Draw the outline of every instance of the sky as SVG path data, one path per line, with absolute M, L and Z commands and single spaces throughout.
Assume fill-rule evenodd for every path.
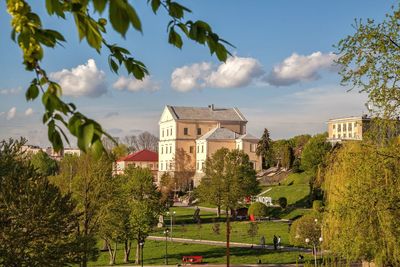
M 334 44 L 355 31 L 352 25 L 356 19 L 372 18 L 380 22 L 396 1 L 368 0 L 337 0 L 333 1 L 307 0 L 301 1 L 273 0 L 181 0 L 180 2 L 193 11 L 184 18 L 194 20 L 200 19 L 210 23 L 214 31 L 234 45 L 230 50 L 233 55 L 223 64 L 208 52 L 208 48 L 185 39 L 182 51 L 168 44 L 167 27 L 168 17 L 162 10 L 155 16 L 145 0 L 132 1 L 143 24 L 143 33 L 136 32 L 131 28 L 125 39 L 119 36 L 108 26 L 107 40 L 130 50 L 134 57 L 144 62 L 151 74 L 142 81 L 134 80 L 123 71 L 116 75 L 109 70 L 106 49 L 99 54 L 88 46 L 86 41 L 79 42 L 73 19 L 60 20 L 55 17 L 49 17 L 45 10 L 45 1 L 27 1 L 33 3 L 33 10 L 41 16 L 44 27 L 59 30 L 68 41 L 61 47 L 46 49 L 42 65 L 54 80 L 63 87 L 63 97 L 66 101 L 76 103 L 79 111 L 96 120 L 113 136 L 137 135 L 142 131 L 148 131 L 158 136 L 158 122 L 165 105 L 194 106 L 238 107 L 248 121 L 247 131 L 260 137 L 264 128 L 268 128 L 273 139 L 289 138 L 299 134 L 313 134 L 326 131 L 326 121 L 332 118 L 361 115 L 367 111 L 365 104 L 367 96 L 340 84 L 340 76 L 334 62 L 337 56 Z M 20 49 L 10 39 L 10 19 L 3 0 L 0 4 L 0 103 L 0 139 L 26 137 L 29 144 L 48 146 L 46 127 L 40 122 L 44 110 L 39 99 L 30 103 L 25 100 L 25 91 L 35 74 L 24 70 Z

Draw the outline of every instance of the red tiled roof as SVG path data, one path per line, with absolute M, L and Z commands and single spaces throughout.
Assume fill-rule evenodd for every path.
M 129 161 L 148 162 L 146 161 L 153 162 L 158 162 L 158 153 L 156 152 L 145 149 L 144 149 L 121 158 L 117 160 L 117 162 L 122 161 Z

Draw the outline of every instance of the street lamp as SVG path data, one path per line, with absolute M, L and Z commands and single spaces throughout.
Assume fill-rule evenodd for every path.
M 313 249 L 314 259 L 314 263 L 315 267 L 317 267 L 317 256 L 316 243 L 317 243 L 316 241 L 312 241 Z M 309 244 L 311 240 L 308 238 L 306 238 L 305 241 L 307 245 Z M 318 241 L 321 242 L 323 241 L 323 238 L 321 237 L 319 237 Z
M 174 211 L 170 213 L 168 210 L 167 215 L 168 216 L 170 216 L 170 238 L 172 242 L 173 225 L 173 218 L 176 214 L 176 212 Z
M 168 240 L 167 241 L 169 231 L 167 227 L 164 231 L 165 237 L 165 265 L 168 265 Z
M 143 248 L 144 250 L 144 245 L 145 241 L 142 237 L 139 241 L 139 245 L 141 250 L 141 266 L 143 267 L 143 256 L 144 252 Z

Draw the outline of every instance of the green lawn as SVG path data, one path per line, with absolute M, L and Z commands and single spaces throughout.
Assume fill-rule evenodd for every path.
M 171 265 L 181 264 L 182 256 L 189 255 L 198 255 L 203 256 L 203 261 L 206 263 L 219 263 L 221 264 L 225 262 L 225 248 L 216 246 L 194 244 L 176 243 L 168 242 L 168 263 Z M 259 258 L 265 264 L 269 263 L 274 264 L 295 263 L 300 252 L 283 252 L 266 250 L 235 248 L 231 248 L 231 264 L 256 264 Z M 144 248 L 144 265 L 160 265 L 164 264 L 165 250 L 165 242 L 146 240 Z M 108 265 L 109 256 L 107 252 L 101 252 L 99 259 L 95 262 L 91 262 L 88 266 L 101 266 Z M 120 244 L 120 249 L 117 251 L 116 264 L 122 264 L 123 260 L 123 248 Z M 135 249 L 132 249 L 131 260 L 133 260 L 135 256 Z M 304 254 L 309 261 L 312 255 Z
M 206 240 L 225 241 L 225 235 L 226 229 L 225 225 L 222 221 L 220 224 L 220 234 L 213 233 L 213 223 L 199 224 L 178 224 L 173 226 L 173 237 Z M 282 239 L 282 244 L 287 246 L 289 243 L 289 236 L 288 231 L 289 227 L 287 223 L 279 222 L 262 221 L 258 223 L 258 235 L 254 239 L 254 243 L 259 244 L 261 236 L 264 236 L 267 244 L 273 244 L 273 235 L 280 235 Z M 232 222 L 231 225 L 232 229 L 231 236 L 231 241 L 234 242 L 251 243 L 252 239 L 247 232 L 248 231 L 250 222 L 245 221 L 241 222 Z M 164 236 L 163 231 L 165 229 L 157 229 L 150 235 Z
M 195 212 L 195 209 L 190 208 L 176 207 L 171 207 L 169 211 L 170 211 L 170 213 L 175 211 L 174 220 L 174 224 L 189 224 L 194 223 L 194 219 L 193 216 Z M 217 216 L 215 212 L 204 211 L 200 211 L 200 218 L 202 222 L 212 222 L 217 219 Z M 164 219 L 165 224 L 168 225 L 170 224 L 170 216 L 165 216 Z
M 285 197 L 288 201 L 288 205 L 294 205 L 298 207 L 304 207 L 310 193 L 309 181 L 310 177 L 308 173 L 302 172 L 304 173 L 293 173 L 289 175 L 285 180 L 281 182 L 281 185 L 277 185 L 271 186 L 271 190 L 262 195 L 272 197 L 272 199 L 275 203 L 280 197 Z

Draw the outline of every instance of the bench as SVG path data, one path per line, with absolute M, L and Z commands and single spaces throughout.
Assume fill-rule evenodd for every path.
M 202 263 L 202 261 L 203 257 L 201 256 L 183 256 L 182 259 L 182 263 L 185 264 L 197 264 Z

